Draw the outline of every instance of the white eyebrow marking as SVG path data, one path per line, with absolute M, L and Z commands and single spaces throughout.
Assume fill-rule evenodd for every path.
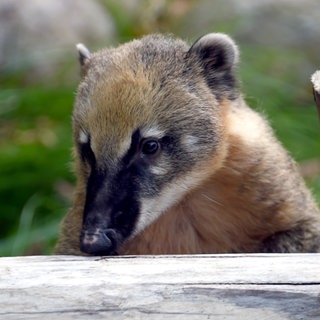
M 141 131 L 142 136 L 146 138 L 148 137 L 152 137 L 160 139 L 161 138 L 165 136 L 165 132 L 156 127 L 151 127 L 147 128 L 142 128 Z
M 82 130 L 80 130 L 79 137 L 79 142 L 82 143 L 88 143 L 89 139 L 88 134 L 86 133 Z

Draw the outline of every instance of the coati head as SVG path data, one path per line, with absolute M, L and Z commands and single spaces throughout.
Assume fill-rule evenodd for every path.
M 114 254 L 121 244 L 141 231 L 154 221 L 165 211 L 179 201 L 216 169 L 221 166 L 226 153 L 225 130 L 222 119 L 225 112 L 223 105 L 227 101 L 236 99 L 238 95 L 234 71 L 238 58 L 238 51 L 233 41 L 225 34 L 208 34 L 197 41 L 190 47 L 182 41 L 158 35 L 147 36 L 114 49 L 106 49 L 92 54 L 82 44 L 78 45 L 82 75 L 82 80 L 79 86 L 73 114 L 73 125 L 77 159 L 77 168 L 81 182 L 87 191 L 83 213 L 83 222 L 80 242 L 82 251 L 91 254 Z

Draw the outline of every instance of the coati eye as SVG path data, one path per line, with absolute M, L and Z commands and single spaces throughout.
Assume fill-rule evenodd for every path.
M 145 155 L 153 155 L 157 153 L 160 149 L 160 145 L 159 141 L 152 139 L 147 139 L 143 141 L 142 140 L 141 148 L 141 152 Z

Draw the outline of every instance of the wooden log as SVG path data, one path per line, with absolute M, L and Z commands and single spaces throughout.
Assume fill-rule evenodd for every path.
M 253 255 L 223 255 L 108 257 L 43 256 L 0 258 L 0 319 L 12 320 L 27 319 L 168 319 L 213 319 L 217 320 L 228 319 L 257 319 L 261 320 L 270 319 L 320 319 L 320 254 L 293 254 L 269 255 L 255 254 Z

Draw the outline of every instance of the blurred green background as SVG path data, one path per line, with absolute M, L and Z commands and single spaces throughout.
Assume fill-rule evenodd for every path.
M 60 222 L 71 203 L 74 180 L 71 168 L 71 148 L 72 144 L 71 121 L 72 106 L 79 76 L 74 42 L 84 42 L 94 49 L 118 44 L 152 32 L 172 33 L 191 42 L 201 35 L 210 32 L 226 32 L 235 38 L 241 50 L 241 62 L 239 70 L 243 91 L 249 104 L 263 113 L 268 117 L 279 138 L 299 163 L 308 184 L 319 202 L 320 198 L 320 129 L 309 80 L 311 73 L 317 69 L 320 62 L 320 46 L 310 28 L 306 31 L 302 15 L 315 14 L 315 8 L 310 5 L 309 12 L 305 12 L 298 7 L 292 7 L 283 1 L 271 1 L 264 6 L 252 1 L 242 1 L 242 8 L 233 1 L 161 0 L 149 1 L 145 0 L 125 1 L 110 0 L 90 1 L 77 1 L 79 7 L 72 12 L 66 8 L 67 25 L 60 21 L 60 30 L 53 31 L 50 24 L 57 21 L 46 18 L 41 21 L 43 28 L 36 25 L 31 29 L 28 21 L 33 21 L 32 12 L 23 16 L 29 29 L 13 21 L 13 16 L 20 19 L 15 7 L 0 7 L 0 88 L 0 255 L 50 254 L 57 237 Z M 89 14 L 84 2 L 93 4 L 92 17 L 81 19 L 88 24 L 80 28 L 78 24 L 70 27 L 71 15 Z M 7 16 L 11 24 L 8 33 L 1 26 Z M 44 1 L 40 10 L 53 10 L 46 8 L 52 1 Z M 70 36 L 71 27 L 83 31 Z M 99 14 L 99 19 L 105 19 L 106 24 L 95 20 Z M 96 23 L 101 28 L 92 31 Z M 60 1 L 62 8 L 67 5 Z M 41 46 L 46 41 L 50 44 Z

